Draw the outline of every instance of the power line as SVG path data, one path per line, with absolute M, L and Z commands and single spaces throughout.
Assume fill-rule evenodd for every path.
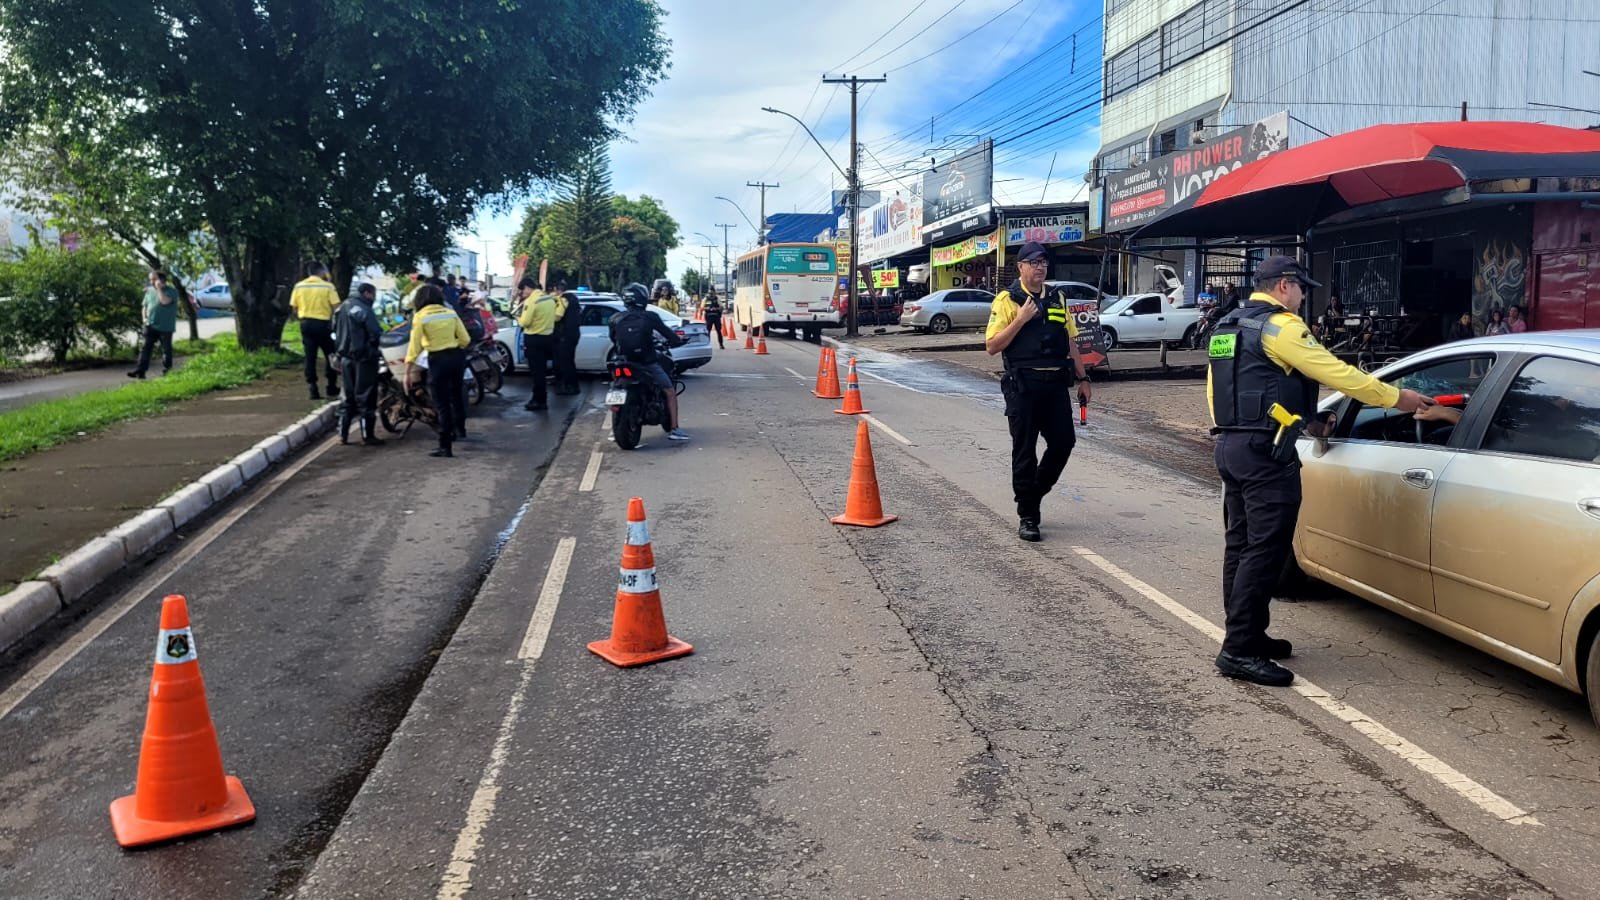
M 931 29 L 945 18 L 965 4 L 968 0 L 959 0 L 956 4 L 931 22 L 921 30 L 894 48 L 867 63 L 857 66 L 858 69 L 865 70 L 897 52 Z
M 897 72 L 933 57 L 969 38 L 998 20 L 1021 4 L 1026 0 L 1015 0 L 1012 5 L 951 42 L 921 57 L 889 70 L 889 73 Z
M 926 4 L 927 0 L 921 0 L 899 20 L 887 29 L 870 43 L 848 59 L 841 63 L 834 66 L 830 71 L 843 71 L 845 67 L 883 40 L 922 7 Z

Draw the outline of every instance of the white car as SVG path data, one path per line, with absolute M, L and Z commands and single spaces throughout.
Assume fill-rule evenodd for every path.
M 220 282 L 195 292 L 193 296 L 200 307 L 206 309 L 219 309 L 226 310 L 232 308 L 231 292 L 229 286 L 226 282 Z
M 981 328 L 987 324 L 994 295 L 987 291 L 963 288 L 940 290 L 919 299 L 903 303 L 899 325 L 934 334 L 945 334 L 953 328 Z
M 613 294 L 568 292 L 566 297 L 580 301 L 582 314 L 579 340 L 575 360 L 578 372 L 592 374 L 607 374 L 606 359 L 611 345 L 609 327 L 610 318 L 625 307 L 623 302 Z M 712 360 L 712 346 L 709 331 L 703 323 L 689 322 L 662 308 L 652 305 L 649 309 L 657 314 L 665 325 L 685 340 L 684 345 L 673 349 L 674 375 L 703 366 Z M 513 323 L 509 320 L 500 320 L 501 327 L 494 339 L 510 351 L 516 368 L 525 368 L 527 363 Z
M 1108 351 L 1120 345 L 1136 343 L 1154 343 L 1162 341 L 1187 345 L 1192 343 L 1198 330 L 1201 314 L 1198 307 L 1178 307 L 1173 305 L 1168 298 L 1158 293 L 1147 293 L 1123 297 L 1107 306 L 1100 314 L 1100 325 Z

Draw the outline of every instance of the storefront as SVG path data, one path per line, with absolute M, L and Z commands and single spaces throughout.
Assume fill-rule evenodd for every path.
M 1054 281 L 1072 281 L 1094 285 L 1100 270 L 1100 254 L 1084 245 L 1088 211 L 1087 204 L 1010 207 L 1003 210 L 1003 226 L 1005 258 L 1000 280 L 1008 284 L 1015 276 L 1014 257 L 1017 249 L 1024 243 L 1039 243 L 1045 247 L 1049 264 L 1047 279 Z
M 932 249 L 930 291 L 969 287 L 992 291 L 1005 287 L 997 284 L 1001 255 L 1001 234 L 998 228 L 984 234 L 974 235 L 944 246 L 937 246 Z

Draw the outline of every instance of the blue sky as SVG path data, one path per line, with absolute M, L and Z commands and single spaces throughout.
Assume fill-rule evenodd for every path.
M 861 89 L 862 181 L 889 193 L 917 183 L 914 166 L 925 168 L 930 149 L 976 143 L 979 135 L 997 140 L 995 193 L 1000 204 L 1086 199 L 1083 176 L 1097 147 L 1102 0 L 886 0 L 876 2 L 773 3 L 768 0 L 664 0 L 672 68 L 625 128 L 630 140 L 612 145 L 613 185 L 620 194 L 655 196 L 678 219 L 685 243 L 668 258 L 673 280 L 688 266 L 703 267 L 706 253 L 700 232 L 715 239 L 714 264 L 721 265 L 721 222 L 739 226 L 728 234 L 732 256 L 754 244 L 755 234 L 732 205 L 714 198 L 719 194 L 735 200 L 751 220 L 757 220 L 760 197 L 747 180 L 781 184 L 767 193 L 768 211 L 825 212 L 830 188 L 842 187 L 842 178 L 813 142 L 788 119 L 760 111 L 766 105 L 803 117 L 840 165 L 848 167 L 849 89 L 820 84 L 823 75 L 889 76 L 886 84 Z M 483 216 L 460 243 L 489 255 L 490 271 L 509 274 L 509 240 L 521 215 Z

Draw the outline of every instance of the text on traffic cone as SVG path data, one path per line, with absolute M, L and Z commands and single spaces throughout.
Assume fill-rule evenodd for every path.
M 619 667 L 632 667 L 686 655 L 694 651 L 692 646 L 669 635 L 665 625 L 649 532 L 642 499 L 634 496 L 629 503 L 627 537 L 624 544 L 610 639 L 588 643 L 589 650 Z
M 866 420 L 859 420 L 851 480 L 848 489 L 845 514 L 830 519 L 835 524 L 863 527 L 877 527 L 897 520 L 897 516 L 884 514 L 878 488 L 868 426 Z
M 143 735 L 134 794 L 118 798 L 109 808 L 116 841 L 123 847 L 136 847 L 252 822 L 257 814 L 239 779 L 224 774 L 217 735 L 211 719 L 184 596 L 170 595 L 163 600 L 155 663 L 150 685 L 147 719 Z
M 857 363 L 855 357 L 851 357 L 848 364 L 848 372 L 843 394 L 843 404 L 841 409 L 835 410 L 836 413 L 846 415 L 865 414 L 871 412 L 863 407 L 857 375 Z

